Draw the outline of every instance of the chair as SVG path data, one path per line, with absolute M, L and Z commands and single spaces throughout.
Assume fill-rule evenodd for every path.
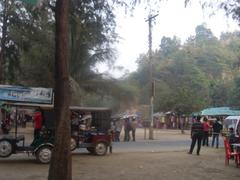
M 231 150 L 231 147 L 228 139 L 226 138 L 224 138 L 224 142 L 225 154 L 225 165 L 229 165 L 229 160 L 231 159 L 235 159 L 236 166 L 238 167 L 240 164 L 239 165 L 240 159 L 240 152 L 236 152 L 235 149 L 233 153 Z

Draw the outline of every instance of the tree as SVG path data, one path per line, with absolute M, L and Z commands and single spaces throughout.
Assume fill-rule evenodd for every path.
M 159 50 L 156 50 L 153 54 L 153 58 L 154 76 L 157 80 L 155 88 L 155 101 L 154 103 L 155 111 L 175 111 L 181 114 L 189 114 L 194 111 L 198 111 L 209 106 L 224 106 L 236 104 L 231 97 L 238 97 L 237 91 L 238 89 L 233 87 L 238 87 L 236 81 L 232 81 L 240 74 L 239 68 L 235 68 L 240 58 L 238 49 L 239 41 L 239 33 L 237 32 L 227 34 L 223 34 L 221 39 L 217 39 L 206 26 L 200 25 L 196 27 L 196 35 L 190 37 L 188 41 L 181 45 L 176 46 L 173 39 L 166 37 L 163 39 Z M 140 56 L 138 60 L 138 68 L 136 72 L 130 74 L 127 80 L 130 82 L 134 80 L 136 83 L 130 83 L 136 87 L 135 94 L 140 94 L 136 101 L 144 104 L 148 103 L 148 92 L 147 88 L 148 80 L 148 61 L 147 54 Z
M 69 64 L 68 57 L 69 59 L 68 48 L 68 20 L 69 16 L 68 12 L 69 4 L 69 0 L 57 0 L 56 3 L 55 13 L 56 25 L 56 40 L 55 63 L 55 104 L 54 109 L 56 121 L 55 139 L 52 159 L 49 170 L 48 180 L 72 180 L 71 174 L 72 166 L 71 162 L 70 139 L 70 113 L 69 108 L 70 102 L 69 75 Z
M 231 89 L 229 101 L 230 105 L 234 107 L 238 107 L 239 109 L 240 105 L 240 101 L 239 103 L 240 95 L 240 76 L 237 76 L 234 80 L 233 85 Z
M 238 0 L 230 0 L 226 1 L 222 0 L 220 4 L 220 7 L 224 9 L 226 11 L 227 15 L 232 15 L 232 18 L 238 21 L 240 25 L 240 1 Z
M 219 82 L 212 82 L 210 85 L 210 96 L 211 102 L 210 102 L 213 107 L 218 107 L 225 106 L 229 105 L 228 100 L 229 102 L 229 94 L 231 89 L 229 85 L 229 83 Z
M 3 7 L 2 16 L 2 32 L 1 43 L 0 60 L 0 81 L 1 83 L 4 82 L 4 68 L 5 60 L 6 44 L 6 40 L 7 26 L 8 16 L 7 14 L 9 5 L 7 0 L 4 0 L 2 3 L 2 9 Z
M 161 49 L 161 53 L 164 55 L 168 55 L 178 50 L 180 46 L 180 40 L 176 38 L 178 37 L 174 36 L 173 39 L 172 39 L 168 37 L 163 37 L 161 41 L 160 47 Z
M 199 1 L 202 5 L 202 7 L 203 9 L 211 7 L 214 14 L 215 13 L 220 9 L 222 9 L 226 12 L 226 16 L 232 16 L 233 19 L 237 20 L 240 25 L 240 4 L 239 0 L 201 0 Z M 191 0 L 185 0 L 185 6 L 187 6 Z
M 56 5 L 55 17 L 56 21 L 56 41 L 55 64 L 55 92 L 54 111 L 56 120 L 55 138 L 53 151 L 50 165 L 49 170 L 48 180 L 72 180 L 72 162 L 70 146 L 70 140 L 71 136 L 70 129 L 70 112 L 69 108 L 70 104 L 69 71 L 69 64 L 68 57 L 69 59 L 68 44 L 68 17 L 69 0 L 57 0 Z
M 6 0 L 8 1 L 0 1 L 0 17 L 1 15 L 0 21 L 2 25 L 1 32 L 1 53 L 0 51 L 2 70 L 1 70 L 2 78 L 4 83 L 13 84 L 18 84 L 27 85 L 24 80 L 29 79 L 21 75 L 25 75 L 27 71 L 23 71 L 25 70 L 22 65 L 26 62 L 25 59 L 27 59 L 24 53 L 27 51 L 31 52 L 31 48 L 33 48 L 35 52 L 37 51 L 33 44 L 34 40 L 33 36 L 39 34 L 39 27 L 37 22 L 39 19 L 39 13 L 35 13 L 37 12 L 31 9 L 33 7 L 20 1 Z M 32 56 L 30 59 L 35 60 Z
M 14 16 L 15 12 L 13 11 L 16 10 L 15 6 L 15 2 L 11 0 L 5 0 L 1 2 L 0 3 L 0 21 L 2 25 L 1 32 L 0 54 L 0 81 L 1 83 L 5 83 L 7 81 L 8 77 L 8 66 L 11 60 L 12 63 L 16 58 L 17 54 L 16 49 L 14 43 L 12 43 L 11 39 L 9 36 L 9 26 L 11 26 L 12 20 L 11 16 Z M 13 63 L 11 68 L 12 70 L 14 69 L 14 65 Z M 11 53 L 11 56 L 9 56 L 9 53 Z
M 215 43 L 217 42 L 217 39 L 213 34 L 211 30 L 207 28 L 205 24 L 204 24 L 197 26 L 195 29 L 196 34 L 195 39 L 196 43 L 198 46 L 202 46 Z

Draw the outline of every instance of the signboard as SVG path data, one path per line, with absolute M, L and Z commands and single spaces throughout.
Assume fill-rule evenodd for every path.
M 0 85 L 0 100 L 5 101 L 9 101 L 20 102 L 29 103 L 52 104 L 53 102 L 53 92 L 52 88 L 43 88 L 37 87 L 39 88 L 27 87 L 18 86 L 6 85 Z

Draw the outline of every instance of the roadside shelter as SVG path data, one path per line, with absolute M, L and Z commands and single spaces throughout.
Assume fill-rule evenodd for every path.
M 230 107 L 214 107 L 212 108 L 208 108 L 201 111 L 201 115 L 204 116 L 224 116 L 222 117 L 231 116 L 239 116 L 240 114 L 240 110 L 234 109 Z

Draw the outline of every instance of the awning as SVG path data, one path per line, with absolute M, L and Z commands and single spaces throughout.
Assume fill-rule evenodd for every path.
M 229 107 L 217 107 L 213 108 L 208 108 L 201 111 L 201 115 L 212 116 L 236 116 L 240 115 L 240 110 L 233 109 Z

